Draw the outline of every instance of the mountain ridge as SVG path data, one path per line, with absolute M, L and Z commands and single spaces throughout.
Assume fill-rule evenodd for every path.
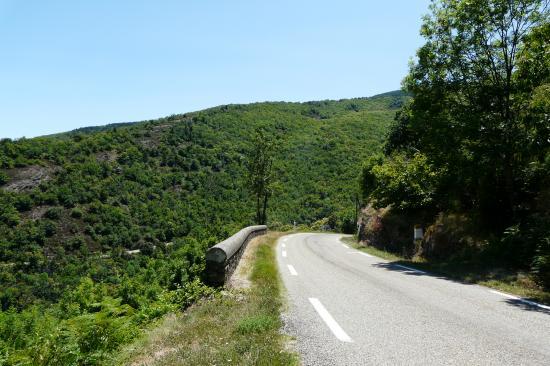
M 400 90 L 393 90 L 393 91 L 377 94 L 367 97 L 360 97 L 337 99 L 328 99 L 316 101 L 315 100 L 302 102 L 271 101 L 267 101 L 246 103 L 237 103 L 223 104 L 216 106 L 190 112 L 173 114 L 168 116 L 151 119 L 135 121 L 115 122 L 102 125 L 94 125 L 81 127 L 66 131 L 52 134 L 41 135 L 35 137 L 60 137 L 69 134 L 86 133 L 109 130 L 116 128 L 122 128 L 131 126 L 137 124 L 151 122 L 166 118 L 177 116 L 185 117 L 185 116 L 213 109 L 232 106 L 244 106 L 258 104 L 290 104 L 305 105 L 322 102 L 342 102 L 360 100 L 378 99 L 388 97 L 394 97 L 398 99 L 405 98 L 409 96 L 407 92 Z

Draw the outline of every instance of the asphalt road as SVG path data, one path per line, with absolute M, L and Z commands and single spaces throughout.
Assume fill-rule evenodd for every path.
M 277 247 L 277 259 L 288 298 L 288 308 L 283 315 L 286 333 L 294 337 L 303 365 L 550 365 L 550 308 L 529 304 L 482 286 L 461 284 L 426 273 L 397 266 L 379 258 L 366 255 L 344 245 L 337 234 L 294 234 L 280 238 Z

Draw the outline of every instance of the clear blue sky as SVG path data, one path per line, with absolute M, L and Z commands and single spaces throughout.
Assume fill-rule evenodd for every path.
M 0 0 L 0 137 L 29 137 L 70 130 L 78 127 L 155 118 L 223 104 L 262 101 L 302 101 L 367 96 L 397 89 L 407 70 L 408 62 L 422 42 L 419 33 L 422 15 L 427 13 L 429 0 L 341 0 L 337 1 L 307 0 L 248 1 L 182 0 L 178 1 L 102 0 Z

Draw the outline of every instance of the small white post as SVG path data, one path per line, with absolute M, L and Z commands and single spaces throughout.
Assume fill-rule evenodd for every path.
M 423 228 L 419 225 L 415 225 L 414 228 L 414 241 L 418 240 L 422 240 L 423 238 Z

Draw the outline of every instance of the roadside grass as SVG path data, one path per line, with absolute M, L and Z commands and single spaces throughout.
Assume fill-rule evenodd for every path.
M 253 285 L 248 289 L 232 289 L 222 291 L 211 298 L 203 300 L 180 314 L 171 314 L 165 317 L 136 342 L 126 348 L 120 357 L 119 364 L 132 365 L 298 365 L 298 356 L 286 349 L 287 339 L 280 331 L 282 325 L 280 311 L 283 305 L 282 290 L 277 267 L 274 248 L 280 233 L 269 233 L 262 238 L 253 255 L 253 262 L 250 279 Z
M 407 259 L 394 253 L 389 252 L 372 247 L 365 246 L 358 243 L 355 237 L 348 237 L 341 239 L 354 248 L 359 250 L 389 261 L 409 266 L 440 276 L 464 283 L 476 284 L 481 285 L 545 304 L 550 304 L 550 292 L 542 290 L 527 273 L 519 271 L 514 271 L 507 269 L 489 265 L 480 261 L 444 261 L 428 260 L 415 258 L 411 259 Z

